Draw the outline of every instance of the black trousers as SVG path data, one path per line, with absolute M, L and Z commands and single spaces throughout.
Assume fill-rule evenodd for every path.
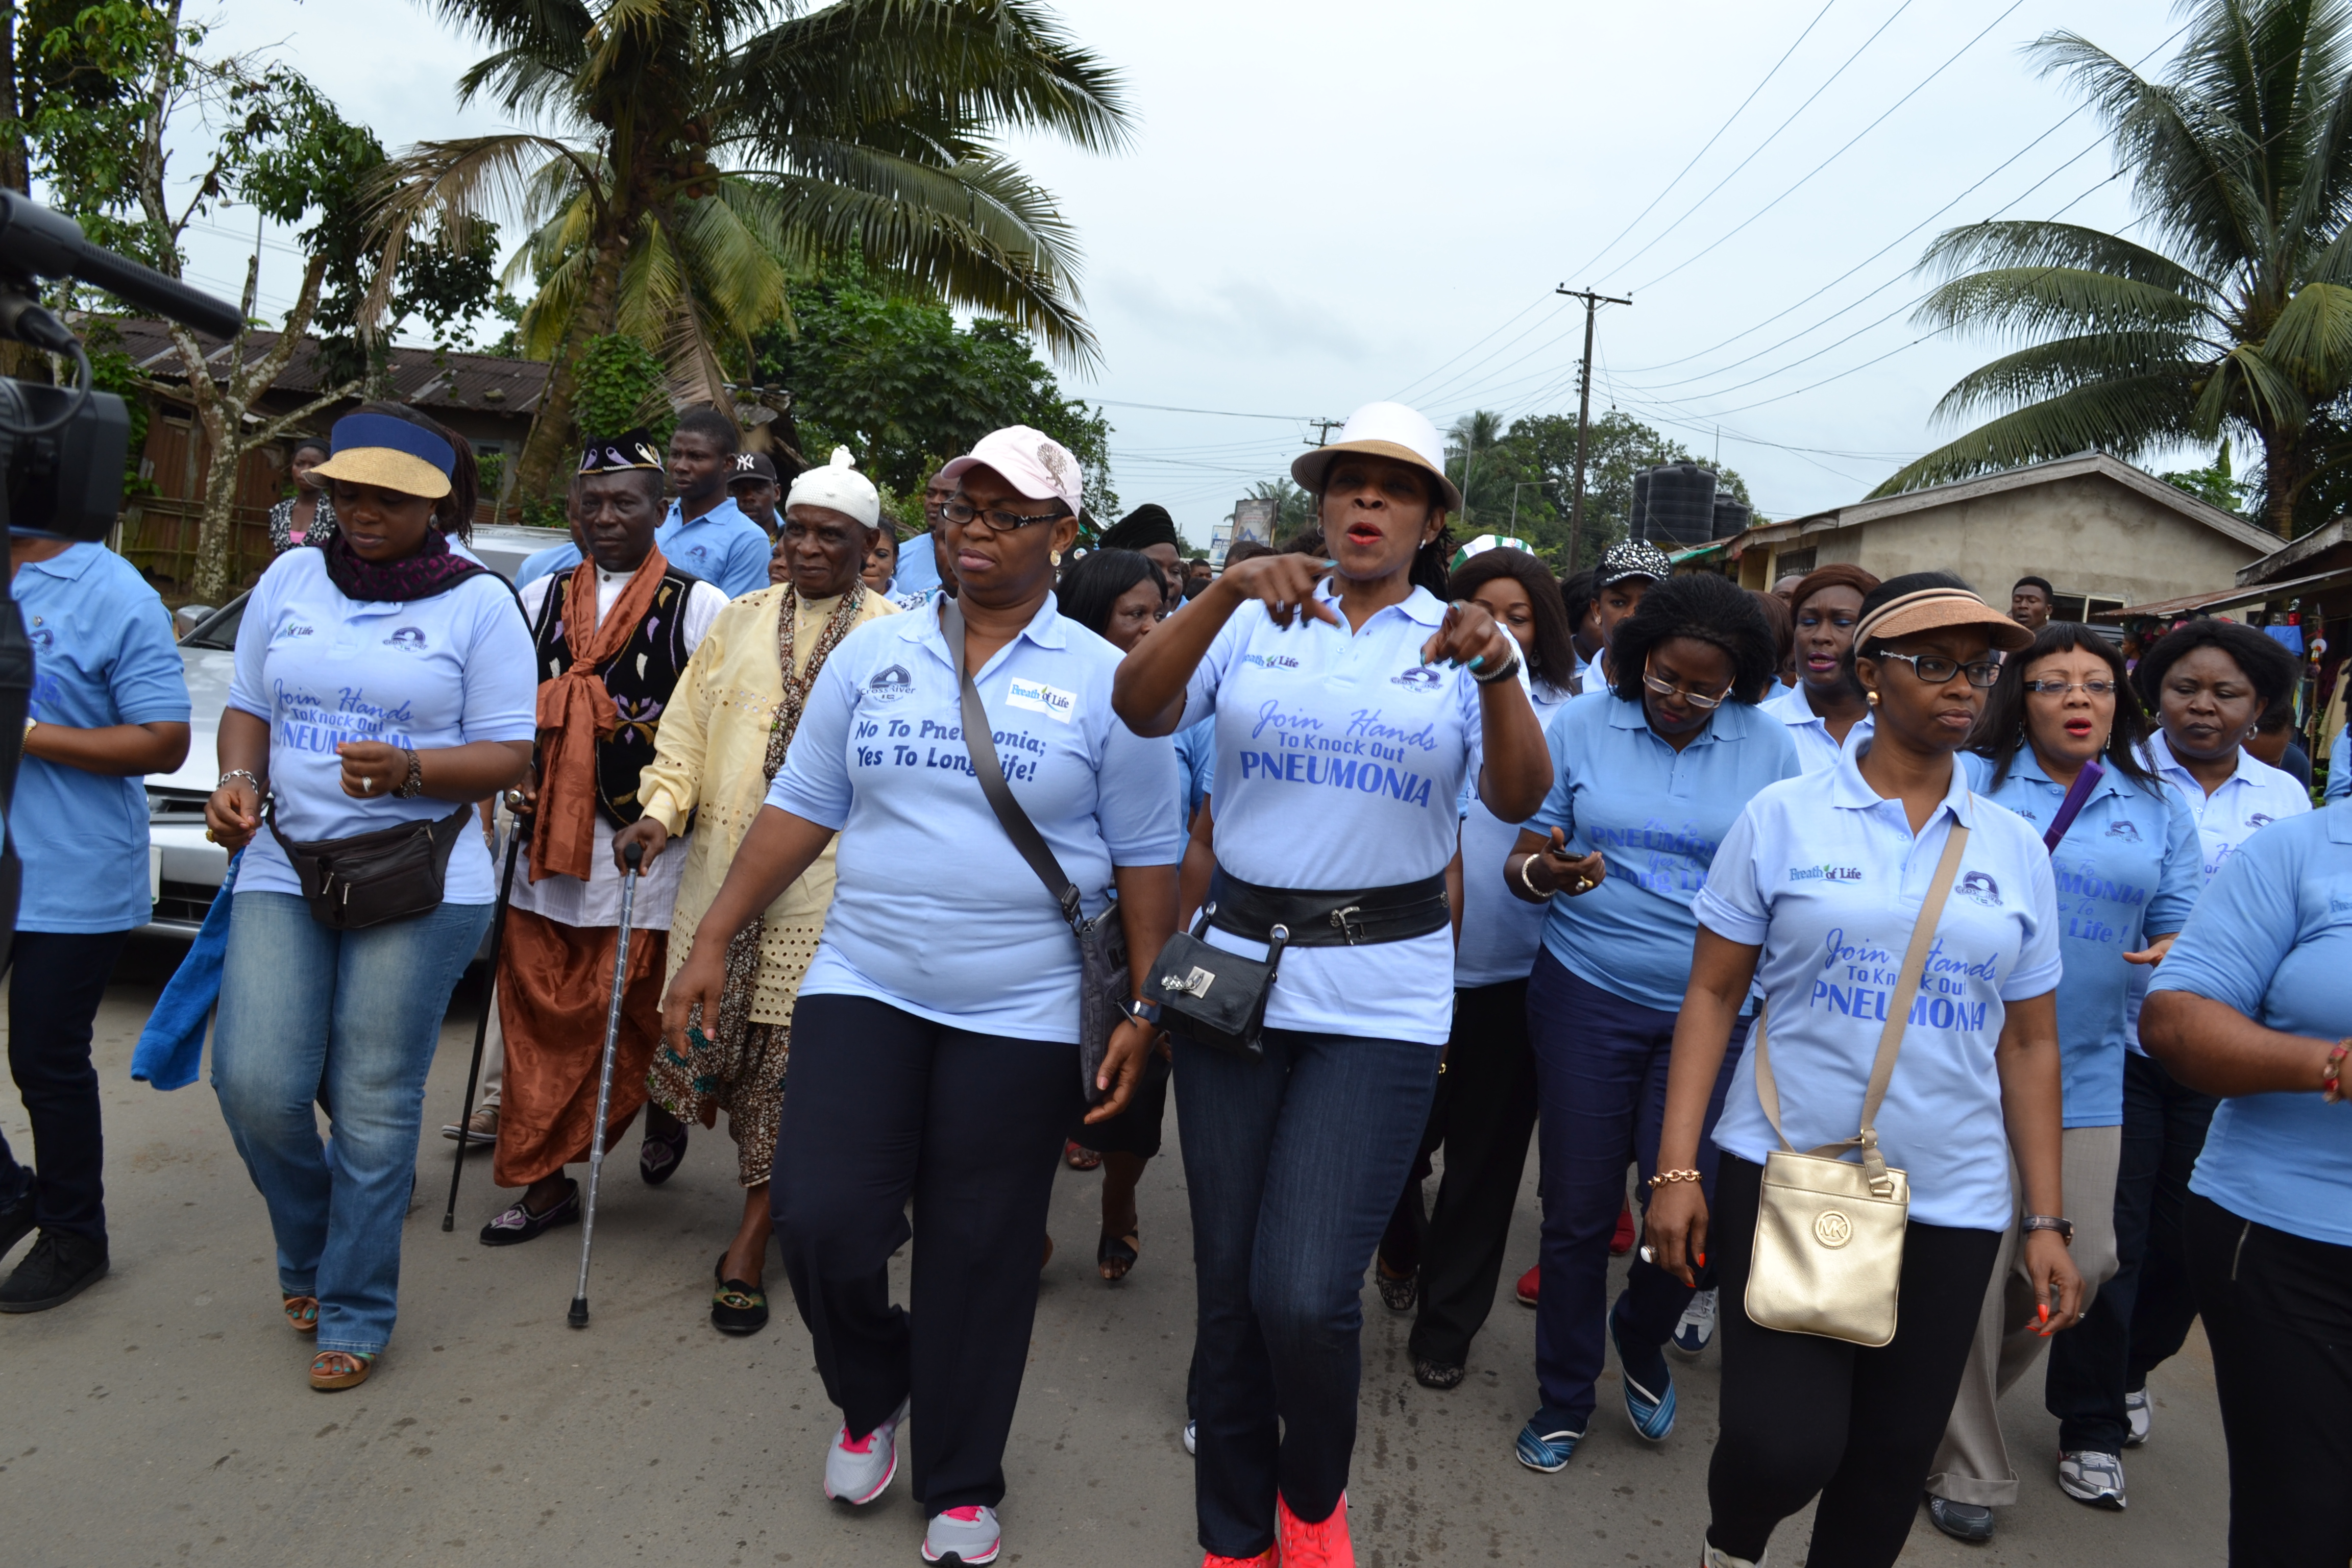
M 2045 1386 L 2045 1407 L 2061 1421 L 2059 1448 L 2120 1454 L 2126 1434 L 2124 1394 L 2144 1389 L 2150 1370 L 2179 1351 L 2199 1311 L 2188 1272 L 2182 1229 L 2191 1173 L 2218 1101 L 2179 1084 L 2152 1058 L 2127 1054 L 2125 1062 L 2125 1110 L 2114 1217 L 2118 1270 L 2100 1289 L 2078 1326 L 2052 1339 Z
M 1081 1110 L 1075 1047 L 961 1031 L 867 998 L 810 994 L 794 1008 L 792 1073 L 777 1148 L 772 1201 L 783 1264 L 825 1388 L 853 1436 L 868 1433 L 910 1396 L 911 1489 L 928 1515 L 967 1505 L 996 1506 L 1005 1494 L 1003 1458 L 1028 1355 L 1050 1197 L 1063 1140 Z M 912 1237 L 910 1310 L 890 1302 L 888 1260 Z
M 1881 1349 L 1759 1327 L 1744 1312 L 1762 1167 L 1727 1153 L 1721 1157 L 1707 1241 L 1719 1261 L 1722 1364 L 1719 1435 L 1709 1468 L 1709 1543 L 1749 1562 L 1762 1559 L 1774 1527 L 1819 1494 L 1808 1568 L 1890 1568 L 1902 1552 L 1958 1391 L 2001 1238 L 2000 1233 L 1912 1223 L 1906 1229 L 1896 1337 Z
M 2352 1247 L 2312 1240 L 2244 1219 L 2208 1198 L 2191 1194 L 2185 1220 L 2188 1264 L 2212 1353 L 2231 1478 L 2231 1568 L 2343 1568 L 2352 1552 Z
M 42 1230 L 102 1240 L 106 1237 L 102 1178 L 102 1139 L 99 1079 L 91 1058 L 94 1016 L 128 931 L 81 933 L 20 931 L 14 937 L 9 1006 L 9 1064 L 34 1133 L 34 1162 L 31 1170 L 21 1165 L 0 1137 L 0 1203 L 13 1202 L 29 1186 L 34 1195 L 36 1223 Z
M 1413 1357 L 1450 1366 L 1465 1365 L 1470 1344 L 1492 1310 L 1537 1110 L 1536 1078 L 1526 1014 L 1527 981 L 1458 989 L 1448 1049 L 1414 1166 L 1381 1244 L 1380 1257 L 1393 1275 L 1421 1270 L 1420 1307 L 1409 1345 Z M 1446 1161 L 1433 1215 L 1425 1208 L 1423 1184 L 1432 1172 L 1432 1158 L 1442 1146 Z

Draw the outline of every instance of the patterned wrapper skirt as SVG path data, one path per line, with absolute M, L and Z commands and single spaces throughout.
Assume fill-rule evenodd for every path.
M 744 1029 L 740 1049 L 730 1056 L 716 1037 L 681 1056 L 664 1040 L 656 1045 L 646 1081 L 650 1100 L 678 1118 L 712 1127 L 721 1108 L 729 1113 L 729 1132 L 738 1145 L 740 1184 L 747 1189 L 770 1182 L 778 1134 L 790 1052 L 790 1026 L 752 1023 Z

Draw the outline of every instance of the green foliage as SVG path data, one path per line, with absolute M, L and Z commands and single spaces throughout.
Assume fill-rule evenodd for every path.
M 1066 398 L 1020 328 L 985 316 L 963 329 L 938 299 L 886 291 L 865 269 L 852 263 L 790 293 L 790 308 L 798 331 L 771 331 L 758 341 L 757 377 L 790 387 L 804 457 L 822 462 L 834 443 L 847 446 L 877 480 L 919 500 L 921 486 L 944 458 L 961 453 L 991 430 L 1016 424 L 1031 425 L 1068 447 L 1086 470 L 1085 502 L 1090 516 L 1116 520 L 1119 505 L 1108 466 L 1108 420 L 1082 401 Z
M 1470 465 L 1464 515 L 1454 523 L 1454 535 L 1463 539 L 1485 532 L 1507 532 L 1527 540 L 1558 569 L 1569 569 L 1570 521 L 1577 447 L 1577 421 L 1572 414 L 1521 417 L 1497 435 L 1495 416 L 1487 416 Z M 1717 473 L 1718 489 L 1754 507 L 1745 480 L 1736 470 L 1709 460 L 1622 411 L 1612 410 L 1591 421 L 1588 435 L 1583 524 L 1577 539 L 1575 566 L 1591 566 L 1610 545 L 1626 537 L 1631 519 L 1634 478 L 1641 470 L 1664 463 L 1696 461 Z M 1450 472 L 1459 485 L 1462 474 L 1460 437 L 1467 432 L 1458 427 Z
M 1949 421 L 1990 411 L 1994 417 L 1895 473 L 1875 493 L 1885 494 L 2097 447 L 2126 458 L 2238 433 L 2262 444 L 2261 512 L 2284 538 L 2335 515 L 2346 404 L 2352 399 L 2352 237 L 2344 227 L 2352 157 L 2352 0 L 2194 0 L 2187 41 L 2158 82 L 2073 33 L 2050 33 L 2033 47 L 2044 71 L 2068 77 L 2105 121 L 2150 237 L 2145 243 L 2061 222 L 1991 222 L 1948 231 L 1930 247 L 1921 266 L 1948 279 L 1928 296 L 1919 319 L 1938 328 L 1977 330 L 2022 345 L 1963 377 L 1937 406 Z
M 2215 462 L 2201 468 L 2170 471 L 2156 477 L 2221 510 L 2242 515 L 2258 487 L 2243 484 L 2233 478 L 2230 441 L 2221 441 Z
M 141 0 L 107 0 L 88 5 L 72 0 L 30 0 L 0 24 L 16 26 L 19 121 L 0 124 L 0 132 L 23 138 L 29 162 L 28 174 L 45 202 L 79 218 L 93 242 L 172 271 L 177 268 L 174 239 L 136 216 L 136 184 L 148 103 L 147 79 L 161 69 L 184 87 L 191 75 L 179 64 L 205 37 L 201 26 L 174 28 L 167 9 Z M 222 195 L 216 176 L 200 180 L 194 200 L 200 204 Z
M 1249 499 L 1268 500 L 1276 502 L 1276 513 L 1271 531 L 1273 540 L 1277 543 L 1288 541 L 1316 524 L 1313 497 L 1286 474 L 1269 480 L 1260 481 L 1252 487 Z
M 666 393 L 666 375 L 661 362 L 636 338 L 614 332 L 591 339 L 575 362 L 578 391 L 574 407 L 574 426 L 581 437 L 617 436 L 641 425 L 651 432 L 657 445 L 666 445 L 677 423 Z

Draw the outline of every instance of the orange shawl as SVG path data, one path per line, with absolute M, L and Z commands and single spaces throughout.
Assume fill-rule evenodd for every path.
M 583 560 L 562 585 L 564 636 L 572 660 L 567 671 L 542 682 L 538 691 L 536 719 L 540 738 L 541 780 L 530 845 L 530 879 L 534 882 L 557 872 L 587 880 L 599 843 L 596 819 L 595 742 L 618 731 L 618 710 L 597 670 L 618 654 L 640 625 L 667 572 L 667 560 L 657 546 L 651 550 L 601 624 L 593 620 L 598 571 L 593 560 Z

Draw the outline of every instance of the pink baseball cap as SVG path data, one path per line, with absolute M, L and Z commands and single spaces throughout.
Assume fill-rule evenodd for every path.
M 1023 425 L 995 430 L 979 440 L 969 454 L 951 460 L 940 470 L 938 479 L 953 480 L 972 467 L 986 466 L 999 474 L 1021 495 L 1030 500 L 1059 499 L 1075 517 L 1082 510 L 1083 469 L 1069 449 L 1042 432 Z

